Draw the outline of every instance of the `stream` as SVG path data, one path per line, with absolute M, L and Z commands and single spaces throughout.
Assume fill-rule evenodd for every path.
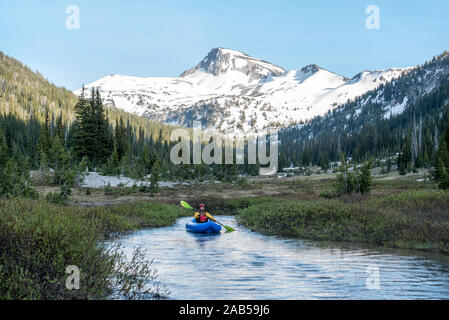
M 192 218 L 180 218 L 173 226 L 151 229 L 143 229 L 113 241 L 122 244 L 126 254 L 130 254 L 137 245 L 145 249 L 149 261 L 154 260 L 154 265 L 158 270 L 160 283 L 170 291 L 169 298 L 174 299 L 449 299 L 449 256 L 413 251 L 388 249 L 364 245 L 316 242 L 262 235 L 237 225 L 233 216 L 217 216 L 218 220 L 237 229 L 236 232 L 215 234 L 198 234 L 187 232 L 184 225 Z

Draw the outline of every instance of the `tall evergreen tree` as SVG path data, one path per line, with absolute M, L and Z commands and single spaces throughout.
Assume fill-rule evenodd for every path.
M 151 169 L 150 186 L 152 193 L 157 192 L 159 186 L 160 172 L 160 160 L 157 158 L 156 158 L 153 165 Z
M 111 140 L 109 136 L 109 124 L 105 114 L 103 104 L 98 87 L 93 93 L 94 97 L 93 101 L 93 105 L 91 105 L 95 127 L 95 147 L 93 155 L 99 163 L 104 163 L 111 154 L 113 150 L 113 145 Z

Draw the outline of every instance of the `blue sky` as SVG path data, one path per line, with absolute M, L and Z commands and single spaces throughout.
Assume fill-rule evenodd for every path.
M 299 68 L 312 63 L 350 78 L 362 70 L 412 66 L 420 64 L 449 48 L 449 0 L 418 1 L 414 0 L 318 0 L 314 1 L 260 0 L 216 0 L 113 1 L 44 0 L 40 1 L 0 0 L 0 50 L 42 73 L 47 79 L 60 86 L 64 86 L 72 90 L 112 73 L 138 76 L 176 76 L 186 69 L 195 66 L 213 47 L 224 47 L 242 51 L 288 69 Z M 380 10 L 380 30 L 368 30 L 365 26 L 366 15 L 365 10 L 368 5 L 377 5 Z M 80 11 L 80 30 L 70 30 L 66 28 L 66 6 L 77 5 Z

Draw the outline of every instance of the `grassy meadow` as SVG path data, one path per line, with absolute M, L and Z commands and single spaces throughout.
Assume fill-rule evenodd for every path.
M 404 177 L 396 175 L 375 175 L 372 190 L 368 195 L 347 195 L 335 198 L 332 193 L 335 177 L 322 175 L 284 179 L 270 178 L 248 179 L 238 184 L 226 183 L 198 183 L 162 189 L 153 197 L 135 188 L 118 187 L 106 190 L 102 188 L 87 190 L 83 188 L 75 189 L 68 205 L 51 204 L 44 200 L 46 192 L 52 191 L 53 186 L 39 186 L 40 200 L 17 199 L 0 199 L 0 299 L 56 299 L 163 298 L 170 294 L 166 289 L 156 284 L 157 272 L 137 247 L 130 262 L 119 247 L 106 245 L 109 239 L 143 228 L 163 227 L 173 224 L 179 217 L 191 215 L 191 212 L 179 206 L 179 200 L 185 200 L 195 207 L 201 202 L 206 202 L 208 211 L 214 215 L 227 214 L 235 215 L 238 223 L 252 230 L 267 234 L 314 240 L 369 243 L 385 247 L 416 249 L 449 254 L 449 192 L 439 191 L 433 181 L 427 179 L 426 173 Z M 64 284 L 67 278 L 66 269 L 70 264 L 79 267 L 82 285 L 79 290 L 68 290 Z

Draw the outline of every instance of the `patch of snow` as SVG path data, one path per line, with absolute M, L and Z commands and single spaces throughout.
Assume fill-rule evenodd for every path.
M 384 115 L 384 119 L 388 119 L 392 116 L 395 116 L 403 113 L 407 105 L 408 99 L 408 97 L 405 97 L 402 102 L 402 103 L 391 106 L 387 106 L 387 110 Z
M 116 176 L 107 176 L 101 175 L 96 172 L 89 172 L 85 174 L 85 178 L 80 187 L 98 188 L 102 188 L 110 184 L 111 187 L 117 187 L 120 185 L 127 187 L 131 187 L 134 185 L 138 186 L 143 185 L 149 186 L 151 181 L 145 180 L 138 180 L 123 176 L 124 175 Z M 179 183 L 167 181 L 169 182 L 160 181 L 159 184 L 160 187 L 173 187 Z

